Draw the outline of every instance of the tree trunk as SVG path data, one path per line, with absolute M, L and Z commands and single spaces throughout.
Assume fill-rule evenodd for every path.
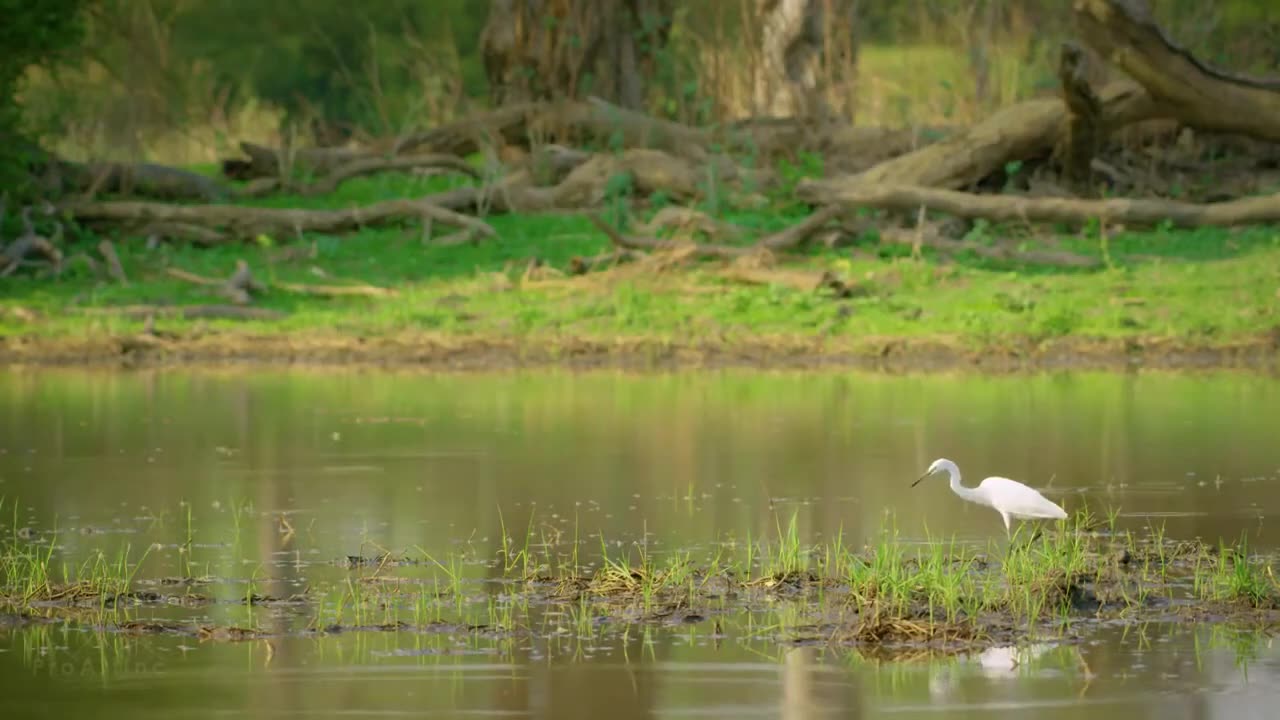
M 628 109 L 641 109 L 644 105 L 647 79 L 652 73 L 654 58 L 666 44 L 676 0 L 491 0 L 489 16 L 481 36 L 482 55 L 493 101 L 497 105 L 522 102 L 596 96 Z
M 819 68 L 823 41 L 822 22 L 823 0 L 756 0 L 757 12 L 761 20 L 761 66 L 757 71 L 754 93 L 755 112 L 760 115 L 775 117 L 824 117 L 828 111 L 821 93 Z

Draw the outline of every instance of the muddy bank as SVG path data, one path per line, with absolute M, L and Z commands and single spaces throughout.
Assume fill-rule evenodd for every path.
M 413 334 L 374 337 L 317 333 L 273 334 L 214 332 L 47 337 L 35 335 L 0 337 L 0 365 L 147 367 L 241 364 L 324 366 L 374 366 L 447 371 L 482 371 L 533 368 L 659 370 L 713 368 L 799 369 L 840 368 L 909 371 L 979 370 L 993 372 L 1046 369 L 1158 369 L 1239 368 L 1273 372 L 1280 352 L 1280 328 L 1255 336 L 1216 342 L 1167 337 L 1129 338 L 1008 338 L 983 345 L 952 338 L 777 336 L 757 335 L 686 340 L 664 338 L 624 337 L 605 339 L 547 335 L 517 337 Z

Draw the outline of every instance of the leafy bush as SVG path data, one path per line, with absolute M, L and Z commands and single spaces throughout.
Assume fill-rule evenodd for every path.
M 0 76 L 0 188 L 8 188 L 12 194 L 23 195 L 29 190 L 29 166 L 38 152 L 34 130 L 24 125 L 20 97 L 23 79 L 28 68 L 34 65 L 46 65 L 65 60 L 77 48 L 83 32 L 83 12 L 89 0 L 0 0 Z

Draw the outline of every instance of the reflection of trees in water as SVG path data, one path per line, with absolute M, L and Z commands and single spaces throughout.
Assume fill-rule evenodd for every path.
M 584 660 L 570 656 L 531 659 L 527 648 L 522 647 L 515 652 L 511 661 L 521 669 L 511 681 L 494 681 L 489 700 L 492 710 L 542 718 L 597 720 L 629 720 L 653 717 L 661 685 L 657 674 L 646 666 L 664 661 L 668 653 L 665 642 L 654 643 L 651 649 L 646 648 L 643 634 L 632 633 L 610 644 L 610 654 Z M 630 661 L 621 660 L 624 648 Z M 536 643 L 552 642 L 539 639 Z

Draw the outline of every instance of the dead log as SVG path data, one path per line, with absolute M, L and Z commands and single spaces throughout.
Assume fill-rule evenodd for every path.
M 1210 67 L 1173 42 L 1156 22 L 1146 0 L 1074 0 L 1074 14 L 1081 36 L 1094 50 L 1138 82 L 1164 111 L 1188 125 L 1202 129 L 1244 134 L 1259 139 L 1280 143 L 1280 79 L 1256 79 L 1235 75 Z
M 32 207 L 24 206 L 20 213 L 23 230 L 22 234 L 0 252 L 0 277 L 11 275 L 32 256 L 37 256 L 46 260 L 57 272 L 62 267 L 63 255 L 57 244 L 61 238 L 63 230 L 61 222 L 55 222 L 55 232 L 51 238 L 46 238 L 38 234 L 31 219 Z
M 1060 99 L 1052 98 L 1031 100 L 1004 108 L 968 129 L 915 151 L 889 160 L 861 173 L 821 180 L 804 179 L 797 187 L 797 196 L 808 203 L 821 204 L 824 198 L 860 187 L 875 187 L 881 185 L 907 185 L 953 189 L 967 188 L 1005 167 L 1008 162 L 1044 156 L 1054 147 L 1067 118 L 1067 113 Z M 1129 82 L 1110 84 L 1099 93 L 1106 125 L 1113 128 L 1158 116 L 1158 108 L 1145 91 Z
M 173 222 L 151 222 L 134 231 L 136 235 L 150 239 L 153 238 L 174 241 L 187 241 L 202 246 L 210 246 L 230 242 L 235 239 L 215 229 L 189 223 Z
M 230 196 L 228 189 L 211 178 L 184 169 L 149 163 L 77 163 L 53 158 L 41 171 L 46 182 L 50 182 L 59 194 L 79 193 L 91 196 L 101 193 L 161 200 L 202 200 L 208 202 L 224 200 Z
M 469 163 L 456 156 L 436 154 L 397 157 L 368 157 L 355 160 L 336 168 L 326 175 L 315 181 L 293 189 L 301 195 L 314 196 L 332 193 L 343 183 L 353 178 L 377 173 L 432 168 L 452 170 L 477 180 L 481 178 L 480 172 Z M 273 191 L 284 188 L 291 189 L 287 182 L 276 186 Z
M 851 211 L 861 207 L 915 213 L 922 209 L 972 219 L 980 218 L 995 222 L 1025 222 L 1066 223 L 1079 226 L 1096 220 L 1129 226 L 1154 226 L 1167 223 L 1177 227 L 1231 226 L 1280 222 L 1280 193 L 1205 204 L 1149 199 L 1127 199 L 1117 198 L 1101 200 L 1000 195 L 984 195 L 932 188 L 909 186 L 886 186 L 882 187 L 851 187 L 832 194 L 830 200 Z
M 803 221 L 778 232 L 765 237 L 757 242 L 757 246 L 772 251 L 788 250 L 801 245 L 806 242 L 825 225 L 839 217 L 843 211 L 835 206 L 827 206 L 807 218 Z
M 79 221 L 89 224 L 120 224 L 144 226 L 157 223 L 167 226 L 212 228 L 222 233 L 226 240 L 251 239 L 260 234 L 339 233 L 366 227 L 427 218 L 449 225 L 474 230 L 485 237 L 493 238 L 497 234 L 487 223 L 440 206 L 428 200 L 397 199 L 343 210 L 318 210 L 263 208 L 229 205 L 172 205 L 142 202 L 72 202 L 64 205 L 62 209 Z
M 242 140 L 239 148 L 249 159 L 225 159 L 222 164 L 223 173 L 226 177 L 241 180 L 260 178 L 280 178 L 283 170 L 288 170 L 285 174 L 324 175 L 355 161 L 376 156 L 375 152 L 369 150 L 345 148 L 310 148 L 276 149 Z
M 732 133 L 722 138 L 708 130 L 691 127 L 616 106 L 598 98 L 590 98 L 585 101 L 566 101 L 524 104 L 502 108 L 492 112 L 401 138 L 392 150 L 395 155 L 410 152 L 441 152 L 464 156 L 488 146 L 507 144 L 530 147 L 538 140 L 578 146 L 592 146 L 616 149 L 653 149 L 699 160 L 705 157 L 711 144 L 718 140 L 734 147 L 744 147 L 748 139 Z

